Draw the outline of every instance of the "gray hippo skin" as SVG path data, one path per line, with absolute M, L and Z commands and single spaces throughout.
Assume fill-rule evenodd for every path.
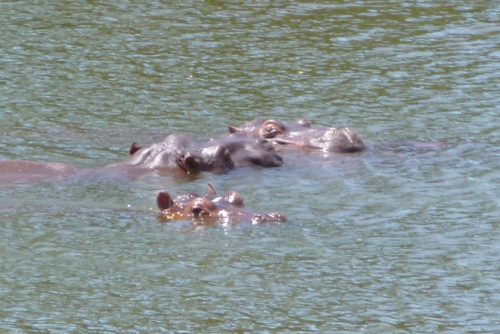
M 285 123 L 272 119 L 256 119 L 237 127 L 232 125 L 228 127 L 230 133 L 234 134 L 238 134 L 252 138 L 264 138 L 276 144 L 298 149 L 310 149 L 321 150 L 326 152 L 345 153 L 357 152 L 365 150 L 366 146 L 360 136 L 354 131 L 349 128 L 312 128 L 308 120 L 302 119 L 295 122 Z
M 125 160 L 94 169 L 79 169 L 71 165 L 60 163 L 50 163 L 22 160 L 0 160 L 0 183 L 19 183 L 36 182 L 53 179 L 59 179 L 74 176 L 78 177 L 88 175 L 120 176 L 135 177 L 150 172 L 155 172 L 161 175 L 179 175 L 194 174 L 205 171 L 216 173 L 224 173 L 233 168 L 249 165 L 267 167 L 277 167 L 282 165 L 283 160 L 275 151 L 273 145 L 263 140 L 231 135 L 219 140 L 211 140 L 201 143 L 192 141 L 184 135 L 172 134 L 167 137 L 161 142 L 143 148 L 134 142 L 130 150 L 131 155 Z
M 222 150 L 211 152 L 205 156 L 189 152 L 191 143 L 186 136 L 173 134 L 167 137 L 161 142 L 139 150 L 123 161 L 92 169 L 80 169 L 71 165 L 60 163 L 51 163 L 23 160 L 6 160 L 0 161 L 0 183 L 25 183 L 84 176 L 88 175 L 121 176 L 132 177 L 155 171 L 161 175 L 172 174 L 185 175 L 205 171 L 211 171 L 219 168 L 226 170 L 233 167 L 232 162 L 227 154 Z
M 239 223 L 249 223 L 253 225 L 269 222 L 285 222 L 286 218 L 282 214 L 275 212 L 264 214 L 255 213 L 245 209 L 243 197 L 238 193 L 234 191 L 230 191 L 223 195 L 217 195 L 213 187 L 209 183 L 208 188 L 207 195 L 201 196 L 197 194 L 191 193 L 180 195 L 173 199 L 168 193 L 163 191 L 158 194 L 157 199 L 157 203 L 158 207 L 161 211 L 160 219 L 164 221 L 175 220 L 191 220 L 200 225 L 212 225 L 216 224 L 225 225 L 231 225 Z
M 250 166 L 265 167 L 279 167 L 283 165 L 283 160 L 281 156 L 277 154 L 273 144 L 264 139 L 258 138 L 249 138 L 238 135 L 229 135 L 229 136 L 211 141 L 212 145 L 225 147 L 234 164 L 234 167 Z
M 160 174 L 182 173 L 189 174 L 197 173 L 203 171 L 226 171 L 234 167 L 234 165 L 228 152 L 223 146 L 212 147 L 208 149 L 201 148 L 193 143 L 188 137 L 180 134 L 173 134 L 166 137 L 162 142 L 153 144 L 147 147 L 141 147 L 137 143 L 133 143 L 130 149 L 131 156 L 123 161 L 104 166 L 100 169 L 122 170 L 131 173 L 142 173 L 150 171 L 156 171 Z
M 125 161 L 107 166 L 141 166 L 148 165 L 152 166 L 163 165 L 167 165 L 173 167 L 177 166 L 187 173 L 195 171 L 201 171 L 224 172 L 230 169 L 245 166 L 278 167 L 283 164 L 283 159 L 276 152 L 273 145 L 266 140 L 255 138 L 249 138 L 238 135 L 231 135 L 215 139 L 211 139 L 201 143 L 193 142 L 189 141 L 186 137 L 180 137 L 180 135 L 171 135 L 165 139 L 162 143 L 152 145 L 144 149 L 138 144 L 134 142 L 129 150 L 131 157 Z M 174 164 L 172 160 L 172 153 L 176 156 Z M 165 164 L 165 161 L 171 161 Z

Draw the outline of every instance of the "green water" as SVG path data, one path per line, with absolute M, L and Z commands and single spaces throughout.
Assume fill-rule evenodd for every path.
M 499 89 L 500 85 L 500 5 L 494 1 L 224 1 L 1 1 L 0 11 L 0 159 L 26 159 L 63 162 L 89 168 L 124 159 L 133 140 L 146 145 L 174 132 L 208 137 L 224 132 L 227 124 L 239 124 L 259 116 L 287 120 L 308 117 L 314 125 L 353 126 L 372 148 L 359 156 L 286 155 L 282 169 L 239 169 L 224 175 L 203 174 L 191 180 L 147 175 L 135 181 L 101 178 L 0 187 L 0 333 L 245 333 L 249 332 L 420 333 L 494 333 L 500 331 Z M 154 210 L 156 192 L 163 189 L 175 194 L 191 191 L 203 192 L 208 181 L 221 191 L 239 190 L 249 207 L 261 212 L 277 210 L 289 217 L 289 224 L 254 227 L 210 228 L 195 232 L 189 222 L 160 223 Z M 444 143 L 441 149 L 377 146 L 387 140 L 415 140 Z

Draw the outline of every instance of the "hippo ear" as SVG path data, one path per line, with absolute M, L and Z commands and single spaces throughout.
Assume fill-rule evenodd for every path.
M 168 193 L 163 191 L 157 195 L 157 205 L 160 210 L 165 210 L 173 206 L 174 203 L 172 199 Z
M 136 152 L 142 148 L 142 146 L 141 146 L 135 142 L 133 142 L 130 148 L 129 153 L 131 155 L 132 155 Z
M 216 193 L 215 189 L 212 184 L 208 183 L 207 192 L 208 195 L 216 195 Z
M 244 208 L 245 206 L 243 197 L 238 192 L 234 191 L 230 191 L 225 194 L 224 199 L 232 205 L 236 207 Z
M 187 155 L 177 160 L 177 164 L 181 170 L 185 172 L 187 174 L 196 173 L 200 171 L 201 170 L 201 166 L 200 165 L 192 155 L 188 154 Z
M 239 128 L 231 125 L 228 125 L 228 129 L 229 133 L 233 134 L 234 133 L 238 133 L 243 131 Z

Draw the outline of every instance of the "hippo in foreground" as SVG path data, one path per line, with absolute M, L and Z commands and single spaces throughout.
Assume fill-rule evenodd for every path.
M 183 135 L 173 134 L 168 136 L 161 142 L 143 148 L 134 143 L 130 150 L 131 156 L 124 160 L 101 167 L 90 169 L 80 169 L 72 165 L 61 163 L 51 163 L 23 160 L 0 160 L 0 183 L 23 183 L 90 175 L 99 175 L 136 177 L 149 172 L 155 172 L 161 175 L 189 175 L 206 171 L 216 173 L 223 173 L 235 168 L 245 166 L 276 167 L 283 165 L 283 160 L 275 151 L 273 145 L 264 140 L 234 136 L 228 136 L 219 140 L 213 140 L 201 143 L 195 142 Z
M 238 134 L 252 138 L 264 138 L 278 145 L 284 146 L 296 149 L 306 149 L 321 150 L 325 152 L 344 153 L 349 153 L 362 151 L 366 149 L 366 146 L 361 138 L 356 132 L 349 128 L 312 128 L 308 120 L 302 119 L 295 122 L 284 123 L 280 121 L 272 119 L 257 119 L 238 126 L 228 126 L 228 129 L 231 134 Z
M 178 196 L 174 199 L 166 192 L 162 191 L 157 196 L 157 205 L 161 212 L 160 218 L 167 221 L 172 220 L 191 220 L 200 225 L 208 225 L 219 224 L 225 226 L 240 223 L 249 223 L 253 225 L 269 222 L 286 222 L 286 218 L 282 214 L 275 212 L 264 214 L 255 213 L 245 209 L 243 197 L 238 192 L 230 191 L 223 195 L 218 195 L 212 185 L 209 184 L 207 194 L 203 196 L 192 193 L 183 194 Z

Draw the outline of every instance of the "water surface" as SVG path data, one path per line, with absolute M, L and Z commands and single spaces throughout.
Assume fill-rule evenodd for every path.
M 3 185 L 0 189 L 0 331 L 37 333 L 244 332 L 490 333 L 500 332 L 500 250 L 498 89 L 500 85 L 500 6 L 492 1 L 330 1 L 326 2 L 286 1 L 225 2 L 217 1 L 150 2 L 124 1 L 36 1 L 26 5 L 13 0 L 0 2 L 0 158 L 63 162 L 90 169 L 125 158 L 133 140 L 146 145 L 174 132 L 209 137 L 224 132 L 227 124 L 239 124 L 259 116 L 287 120 L 306 117 L 315 125 L 355 127 L 371 148 L 360 155 L 286 154 L 284 167 L 273 169 L 239 169 L 224 175 L 203 174 L 188 180 L 151 175 L 135 180 L 93 178 L 22 185 Z M 281 210 L 290 220 L 288 224 L 255 227 L 209 228 L 195 233 L 188 222 L 159 223 L 154 206 L 157 191 L 164 189 L 176 194 L 190 191 L 203 192 L 208 181 L 221 191 L 238 190 L 255 211 Z M 380 143 L 407 140 L 442 143 L 442 148 L 418 148 Z

